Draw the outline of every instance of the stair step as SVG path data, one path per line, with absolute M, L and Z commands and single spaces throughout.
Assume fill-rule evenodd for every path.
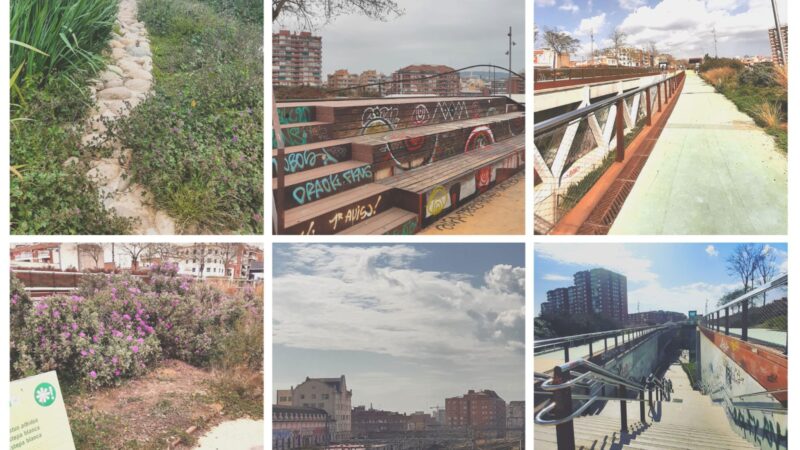
M 715 440 L 729 442 L 733 444 L 742 444 L 742 439 L 733 432 L 710 430 L 704 430 L 693 427 L 686 427 L 679 425 L 664 424 L 660 422 L 651 422 L 645 429 L 649 436 L 671 436 L 677 434 L 685 436 L 692 436 L 702 440 L 710 436 Z M 596 427 L 601 430 L 616 430 L 619 425 L 619 419 L 595 416 L 590 418 L 583 418 L 575 420 L 575 427 Z M 629 429 L 634 432 L 642 428 L 642 425 L 638 421 L 634 423 L 629 423 Z
M 326 198 L 372 181 L 373 177 L 370 165 L 357 161 L 349 160 L 295 173 L 285 177 L 285 208 L 293 208 Z M 273 178 L 273 190 L 277 189 L 277 178 Z
M 348 235 L 371 235 L 400 234 L 409 235 L 415 233 L 418 223 L 418 219 L 415 213 L 399 208 L 393 207 L 370 218 L 358 224 L 348 228 L 337 234 Z
M 286 210 L 284 227 L 286 234 L 333 234 L 342 231 L 392 207 L 391 188 L 373 183 L 361 186 L 338 193 L 324 199 Z
M 433 160 L 441 160 L 456 155 L 476 150 L 486 145 L 519 135 L 524 135 L 524 112 L 516 112 L 485 118 L 470 119 L 373 134 L 354 139 L 351 146 L 353 159 L 379 164 L 379 168 L 391 168 L 396 167 L 406 170 L 423 165 Z
M 281 130 L 284 146 L 295 146 L 321 142 L 326 141 L 332 138 L 331 130 L 333 125 L 331 122 L 315 121 L 311 122 L 296 123 L 281 125 Z M 277 148 L 277 138 L 273 129 L 273 149 Z
M 475 97 L 467 99 L 462 97 L 407 97 L 331 100 L 278 104 L 281 109 L 288 107 L 301 108 L 305 105 L 314 105 L 315 111 L 314 120 L 332 122 L 332 138 L 339 138 L 357 136 L 391 130 L 397 130 L 441 123 L 495 115 L 509 112 L 520 111 L 521 107 L 505 96 Z

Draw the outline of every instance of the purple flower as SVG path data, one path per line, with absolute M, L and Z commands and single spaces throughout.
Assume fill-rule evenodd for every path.
M 233 135 L 232 140 L 233 143 L 237 143 L 238 141 L 238 137 L 235 135 Z
M 86 357 L 88 355 L 87 351 L 83 350 L 80 351 L 82 352 L 80 352 L 82 356 Z
M 119 377 L 121 372 L 118 368 L 116 371 L 115 369 L 114 375 L 118 377 Z
M 139 349 L 139 347 L 135 345 L 131 347 L 131 351 L 134 353 L 138 353 Z
M 73 322 L 71 326 L 73 331 L 78 329 L 78 327 L 77 323 Z
M 93 370 L 88 374 L 93 378 L 97 378 L 97 373 Z
M 53 310 L 52 314 L 54 318 L 60 318 L 60 312 L 57 310 Z

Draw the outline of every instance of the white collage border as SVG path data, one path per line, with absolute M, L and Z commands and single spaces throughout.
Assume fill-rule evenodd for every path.
M 9 274 L 9 252 L 11 243 L 48 242 L 169 242 L 179 243 L 202 242 L 242 242 L 263 245 L 266 265 L 264 326 L 265 416 L 264 444 L 267 449 L 271 444 L 271 406 L 274 393 L 272 382 L 272 310 L 271 305 L 272 243 L 519 243 L 524 245 L 526 268 L 526 347 L 525 358 L 526 448 L 533 449 L 533 368 L 532 353 L 533 337 L 532 320 L 534 316 L 533 297 L 533 252 L 536 243 L 578 244 L 583 243 L 694 243 L 717 242 L 787 242 L 789 246 L 789 274 L 798 272 L 792 268 L 800 267 L 800 254 L 795 254 L 794 247 L 800 240 L 797 203 L 800 199 L 800 181 L 796 177 L 789 177 L 789 236 L 626 236 L 532 236 L 532 206 L 530 202 L 533 197 L 533 173 L 532 163 L 525 165 L 525 187 L 526 203 L 525 226 L 526 234 L 522 236 L 406 236 L 402 237 L 364 236 L 343 238 L 336 236 L 271 236 L 271 220 L 265 219 L 265 235 L 259 236 L 11 236 L 9 218 L 9 169 L 4 167 L 0 172 L 0 227 L 3 231 L 2 246 L 4 253 L 0 260 L 0 273 Z M 264 77 L 265 94 L 264 135 L 268 137 L 272 122 L 271 52 L 272 48 L 270 11 L 265 11 L 263 41 L 265 66 Z M 525 42 L 526 104 L 533 105 L 532 51 L 534 8 L 534 0 L 518 0 L 525 3 Z M 5 307 L 0 314 L 0 373 L 4 374 L 0 400 L 7 405 L 9 397 L 9 311 Z M 9 77 L 4 77 L 4 100 L 0 112 L 0 150 L 5 165 L 9 165 Z M 4 73 L 9 74 L 9 18 L 10 2 L 4 2 L 0 9 L 0 35 L 5 36 L 3 45 L 0 49 L 0 67 Z M 789 105 L 798 105 L 800 82 L 798 58 L 790 59 L 791 88 L 789 94 Z M 265 140 L 264 156 L 265 160 L 264 193 L 271 192 L 271 161 L 271 148 L 267 148 Z M 789 5 L 788 22 L 800 24 L 800 4 L 786 0 Z M 526 114 L 526 148 L 533 148 L 533 114 Z M 0 298 L 9 298 L 9 276 L 0 276 Z M 789 156 L 789 174 L 800 174 L 798 158 Z M 789 347 L 796 348 L 800 341 L 800 333 L 789 333 Z M 9 442 L 9 426 L 1 426 L 0 431 L 0 442 Z M 1 408 L 0 419 L 5 425 L 9 425 L 9 409 Z M 265 218 L 271 217 L 271 197 L 265 196 Z M 789 135 L 789 155 L 797 146 L 797 136 Z M 797 405 L 798 392 L 790 390 L 790 405 Z M 790 48 L 798 48 L 795 33 L 789 35 Z M 790 324 L 798 322 L 792 318 L 797 310 L 789 303 Z M 790 374 L 796 373 L 799 364 L 790 360 Z M 790 117 L 795 109 L 790 106 Z

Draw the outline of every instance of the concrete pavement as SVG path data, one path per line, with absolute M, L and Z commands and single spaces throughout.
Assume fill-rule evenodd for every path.
M 698 234 L 787 234 L 787 156 L 776 148 L 774 140 L 731 102 L 690 70 L 678 102 L 654 149 L 608 234 Z

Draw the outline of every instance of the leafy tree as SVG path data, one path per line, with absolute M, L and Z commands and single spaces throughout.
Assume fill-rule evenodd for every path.
M 545 42 L 553 51 L 557 56 L 555 64 L 556 69 L 558 66 L 558 59 L 563 54 L 572 54 L 576 52 L 581 41 L 565 32 L 561 32 L 553 29 L 549 29 L 544 31 L 543 39 Z

